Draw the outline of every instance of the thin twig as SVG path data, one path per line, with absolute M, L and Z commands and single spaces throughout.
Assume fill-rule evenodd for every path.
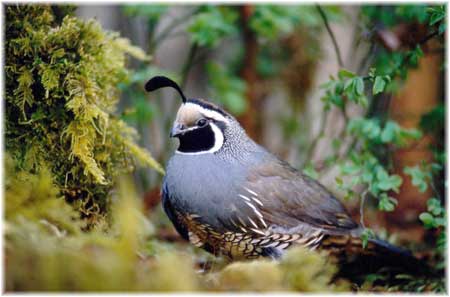
M 342 60 L 340 51 L 334 34 L 332 31 L 330 26 L 329 25 L 328 20 L 325 13 L 320 5 L 316 4 L 316 7 L 319 13 L 330 36 L 332 40 L 333 45 L 335 50 L 338 61 L 339 66 L 342 68 L 343 66 L 343 60 Z

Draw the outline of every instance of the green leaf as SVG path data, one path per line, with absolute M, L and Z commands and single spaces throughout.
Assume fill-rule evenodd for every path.
M 194 16 L 188 28 L 192 42 L 204 47 L 215 47 L 226 36 L 237 33 L 238 30 L 235 24 L 238 16 L 236 11 L 228 7 L 206 6 L 204 11 Z
M 369 239 L 371 239 L 375 237 L 374 231 L 369 228 L 365 228 L 361 234 L 362 244 L 363 248 L 366 248 L 368 244 Z
M 446 226 L 446 219 L 443 217 L 435 217 L 435 221 L 434 219 L 435 225 L 437 227 Z
M 352 85 L 353 85 L 354 81 L 353 79 L 347 79 L 344 84 L 344 89 L 345 91 L 349 90 Z
M 426 212 L 419 214 L 419 219 L 423 222 L 425 227 L 428 228 L 433 228 L 435 227 L 435 223 L 434 218 L 430 213 Z
M 445 18 L 445 10 L 443 6 L 441 6 L 434 8 L 430 8 L 429 11 L 431 13 L 429 21 L 429 25 L 432 26 L 439 22 Z
M 378 208 L 383 211 L 389 212 L 393 211 L 398 203 L 396 199 L 393 198 L 388 196 L 387 194 L 383 193 L 380 198 L 378 205 Z
M 436 216 L 441 214 L 445 212 L 445 209 L 441 206 L 441 202 L 438 199 L 434 198 L 430 198 L 427 202 L 427 207 L 429 212 Z
M 402 178 L 398 175 L 390 175 L 389 177 L 385 171 L 381 171 L 384 173 L 382 174 L 377 174 L 378 181 L 377 186 L 380 190 L 385 191 L 394 190 L 392 191 L 398 192 L 399 188 L 402 183 Z
M 413 167 L 405 167 L 403 171 L 404 171 L 404 173 L 410 176 L 412 180 L 412 184 L 417 187 L 418 187 L 419 191 L 422 193 L 426 191 L 428 187 L 428 179 L 432 179 L 431 178 L 430 174 L 425 172 L 420 166 L 417 165 Z
M 381 141 L 384 143 L 389 143 L 393 141 L 395 139 L 396 133 L 399 129 L 398 125 L 395 123 L 391 121 L 390 121 L 388 122 L 387 122 L 381 134 Z
M 352 78 L 356 77 L 356 74 L 350 71 L 345 69 L 341 69 L 340 71 L 339 69 L 338 75 L 339 79 Z
M 361 77 L 357 77 L 359 78 L 356 78 L 354 83 L 355 87 L 355 93 L 359 96 L 363 95 L 364 91 L 364 82 L 362 78 Z
M 373 91 L 372 89 L 373 95 L 374 95 L 378 94 L 384 91 L 386 84 L 385 80 L 380 76 L 376 76 L 375 79 L 373 86 Z

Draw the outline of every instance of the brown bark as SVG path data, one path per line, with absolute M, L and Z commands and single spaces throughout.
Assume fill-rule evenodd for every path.
M 249 26 L 249 21 L 254 9 L 253 5 L 243 5 L 239 7 L 241 20 L 244 48 L 244 58 L 241 72 L 241 76 L 246 83 L 246 96 L 248 107 L 245 113 L 238 117 L 238 119 L 250 137 L 257 141 L 261 139 L 262 130 L 261 127 L 261 113 L 259 112 L 261 105 L 261 101 L 258 96 L 256 91 L 257 85 L 257 72 L 256 67 L 257 63 L 258 45 L 257 38 L 255 34 Z

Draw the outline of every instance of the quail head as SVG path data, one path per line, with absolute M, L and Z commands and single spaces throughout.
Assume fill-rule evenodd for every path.
M 231 259 L 252 259 L 260 257 L 279 258 L 288 247 L 299 245 L 312 249 L 325 249 L 339 258 L 360 253 L 410 257 L 408 252 L 377 239 L 370 240 L 368 246 L 363 250 L 360 237 L 363 229 L 353 221 L 344 207 L 329 191 L 316 181 L 304 175 L 250 139 L 237 120 L 221 108 L 209 102 L 198 99 L 187 99 L 177 84 L 166 77 L 158 76 L 149 80 L 145 87 L 148 92 L 164 87 L 172 87 L 178 91 L 183 100 L 169 135 L 179 139 L 179 146 L 168 163 L 162 189 L 162 200 L 163 208 L 181 236 L 195 245 L 215 254 L 225 255 Z

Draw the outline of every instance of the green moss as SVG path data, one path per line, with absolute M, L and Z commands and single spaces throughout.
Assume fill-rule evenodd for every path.
M 62 199 L 57 197 L 57 191 L 44 169 L 38 175 L 27 173 L 27 180 L 31 182 L 29 189 L 22 192 L 16 188 L 24 177 L 12 177 L 7 179 L 7 209 L 15 211 L 7 215 L 5 233 L 5 285 L 7 291 L 152 291 L 197 290 L 199 282 L 191 259 L 184 254 L 173 252 L 160 254 L 156 257 L 143 256 L 143 245 L 153 233 L 150 222 L 143 216 L 141 201 L 135 193 L 129 180 L 121 178 L 118 183 L 117 196 L 111 208 L 112 225 L 105 231 L 98 227 L 83 233 L 78 228 L 70 229 L 83 221 L 72 216 L 77 213 Z M 23 203 L 17 206 L 18 196 Z M 59 217 L 54 217 L 53 213 L 58 213 Z M 37 205 L 43 205 L 39 211 Z M 11 198 L 16 198 L 11 205 Z M 180 274 L 184 277 L 175 277 Z
M 268 260 L 258 260 L 260 261 L 242 262 L 238 262 L 230 264 L 222 270 L 215 281 L 217 289 L 224 291 L 276 291 L 285 290 L 282 281 L 282 273 L 277 262 Z
M 333 280 L 338 268 L 328 261 L 329 257 L 323 254 L 300 247 L 293 247 L 287 251 L 280 261 L 274 261 L 266 259 L 258 260 L 247 262 L 239 262 L 233 263 L 227 266 L 219 272 L 206 277 L 207 282 L 210 289 L 222 291 L 287 291 L 310 292 L 326 292 L 349 291 L 349 286 L 347 282 Z
M 18 227 L 24 222 L 36 222 L 42 232 L 58 236 L 65 234 L 79 234 L 84 224 L 79 218 L 79 214 L 70 205 L 65 202 L 58 189 L 53 182 L 52 177 L 47 167 L 42 164 L 40 170 L 36 173 L 26 172 L 16 167 L 11 157 L 8 155 L 5 156 L 5 217 L 7 224 L 7 230 L 11 230 Z
M 341 283 L 338 285 L 332 282 L 333 277 L 338 270 L 336 266 L 330 262 L 330 256 L 325 253 L 314 252 L 302 247 L 297 247 L 291 249 L 285 254 L 280 263 L 280 267 L 283 273 L 283 279 L 286 284 L 291 290 L 303 292 L 316 292 L 339 291 L 348 291 L 350 287 L 345 283 Z
M 6 149 L 21 168 L 26 171 L 39 169 L 42 164 L 47 164 L 57 188 L 67 201 L 72 202 L 81 213 L 95 223 L 102 219 L 109 205 L 109 193 L 113 186 L 114 179 L 119 175 L 132 170 L 136 161 L 162 172 L 161 166 L 144 150 L 135 144 L 137 136 L 134 130 L 114 115 L 119 95 L 117 85 L 126 78 L 125 55 L 130 54 L 141 59 L 147 59 L 143 51 L 130 45 L 128 41 L 113 33 L 104 31 L 96 21 L 82 21 L 72 16 L 62 16 L 69 10 L 62 7 L 53 8 L 47 5 L 6 5 L 5 38 L 5 73 L 6 77 L 5 136 Z

